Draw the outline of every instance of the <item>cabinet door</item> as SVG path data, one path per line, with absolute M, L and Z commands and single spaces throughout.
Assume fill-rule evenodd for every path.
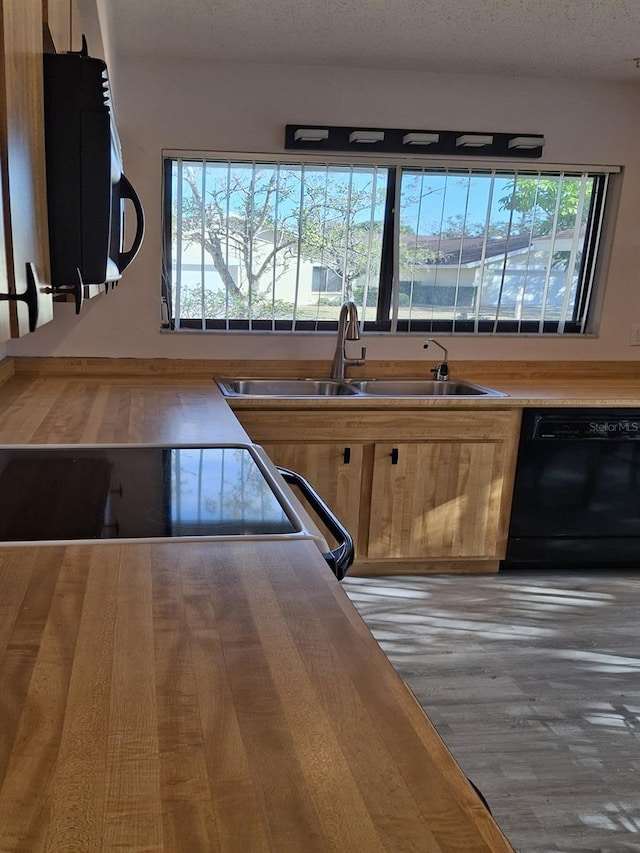
M 272 461 L 276 464 L 298 472 L 308 481 L 329 506 L 351 534 L 357 551 L 363 447 L 357 444 L 314 444 L 274 443 L 262 445 Z
M 504 444 L 492 442 L 455 442 L 439 441 L 426 443 L 376 443 L 374 453 L 368 558 L 401 558 L 490 557 L 495 555 L 501 503 L 502 477 L 505 461 Z
M 4 224 L 9 292 L 23 294 L 27 286 L 27 264 L 32 264 L 39 282 L 45 286 L 50 280 L 48 230 L 47 222 L 42 55 L 43 49 L 41 0 L 0 0 L 1 27 L 3 52 L 0 61 L 1 86 L 0 91 L 0 151 L 2 156 L 4 201 Z M 10 302 L 11 332 L 15 338 L 29 331 L 27 307 L 23 302 Z M 52 297 L 38 288 L 39 326 L 50 321 L 53 315 Z

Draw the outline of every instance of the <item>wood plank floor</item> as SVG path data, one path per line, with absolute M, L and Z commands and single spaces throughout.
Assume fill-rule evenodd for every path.
M 549 573 L 520 571 L 487 576 L 348 578 L 343 586 L 395 667 L 417 697 L 467 775 L 484 794 L 497 821 L 515 848 L 523 853 L 574 853 L 640 851 L 640 572 Z

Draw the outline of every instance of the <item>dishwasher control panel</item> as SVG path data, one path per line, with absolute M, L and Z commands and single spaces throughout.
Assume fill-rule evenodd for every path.
M 578 415 L 564 414 L 538 414 L 534 421 L 532 430 L 528 436 L 524 431 L 522 436 L 536 440 L 562 440 L 609 439 L 619 440 L 632 439 L 640 439 L 640 414 L 636 411 L 630 414 L 599 412 L 594 414 L 593 410 L 587 415 L 582 413 Z

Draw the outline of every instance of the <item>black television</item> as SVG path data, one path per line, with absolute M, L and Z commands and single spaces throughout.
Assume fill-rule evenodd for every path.
M 82 285 L 113 285 L 119 281 L 123 272 L 137 254 L 144 236 L 144 212 L 136 192 L 122 171 L 121 148 L 113 113 L 107 66 L 102 60 L 88 56 L 86 41 L 83 37 L 82 51 L 62 54 L 44 54 L 44 88 L 47 195 L 52 287 L 54 291 L 77 290 Z M 135 235 L 129 249 L 124 249 L 124 218 L 127 199 L 131 201 L 136 215 Z

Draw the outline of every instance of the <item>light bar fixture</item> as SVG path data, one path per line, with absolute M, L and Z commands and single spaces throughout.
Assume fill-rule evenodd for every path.
M 349 143 L 371 144 L 384 141 L 385 134 L 384 131 L 377 131 L 357 130 L 350 133 L 349 138 Z
M 404 135 L 402 140 L 404 145 L 430 145 L 438 142 L 440 138 L 440 133 L 420 132 L 411 132 Z
M 508 146 L 511 150 L 512 148 L 521 149 L 531 150 L 544 146 L 545 142 L 544 136 L 516 136 L 509 140 Z
M 460 147 L 483 147 L 493 145 L 493 135 L 467 134 L 456 137 L 456 146 Z
M 317 142 L 328 139 L 329 134 L 329 130 L 325 128 L 300 128 L 295 131 L 294 138 L 296 142 Z
M 434 156 L 450 158 L 471 157 L 514 159 L 541 158 L 545 142 L 545 135 L 532 133 L 477 132 L 468 130 L 426 130 L 407 128 L 403 129 L 393 128 L 373 129 L 366 127 L 288 124 L 285 130 L 285 150 L 353 153 L 356 149 L 362 153 L 389 154 L 399 154 L 407 156 Z

